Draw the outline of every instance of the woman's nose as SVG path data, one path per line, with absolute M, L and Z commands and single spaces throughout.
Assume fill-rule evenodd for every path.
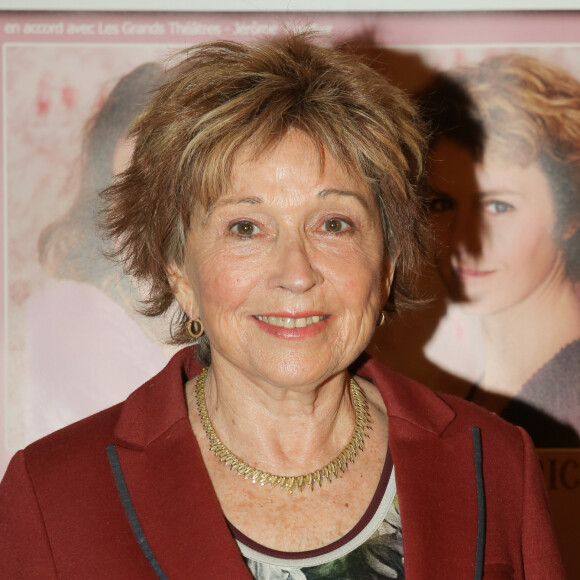
M 473 204 L 473 207 L 463 207 L 457 213 L 451 225 L 451 247 L 454 252 L 465 254 L 475 258 L 479 257 L 482 252 L 482 238 L 484 234 L 483 227 L 483 217 L 479 205 Z
M 276 251 L 272 257 L 273 261 L 272 272 L 270 280 L 272 288 L 280 288 L 288 290 L 294 293 L 302 293 L 306 292 L 320 282 L 322 278 L 317 268 L 313 265 L 311 257 L 304 241 L 300 239 L 284 240 L 278 240 Z

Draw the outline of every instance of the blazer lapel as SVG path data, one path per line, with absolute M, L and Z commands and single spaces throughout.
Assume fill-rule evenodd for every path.
M 381 391 L 386 404 L 389 423 L 389 444 L 393 459 L 401 515 L 404 550 L 405 576 L 408 580 L 462 578 L 473 574 L 477 531 L 477 502 L 472 442 L 470 428 L 456 426 L 454 410 L 427 388 L 384 368 L 375 361 L 369 361 L 358 371 L 361 376 L 369 378 Z
M 115 431 L 115 447 L 131 501 L 148 544 L 161 569 L 169 579 L 188 578 L 237 579 L 252 578 L 240 554 L 238 547 L 229 530 L 202 459 L 199 447 L 189 424 L 183 389 L 184 381 L 199 372 L 200 368 L 194 360 L 191 349 L 185 349 L 173 358 L 168 367 L 132 395 L 125 403 Z

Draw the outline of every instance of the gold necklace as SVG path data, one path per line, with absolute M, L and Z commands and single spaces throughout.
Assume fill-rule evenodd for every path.
M 254 483 L 259 483 L 263 485 L 270 484 L 272 488 L 278 486 L 291 494 L 297 487 L 301 492 L 305 487 L 309 487 L 313 490 L 317 482 L 321 488 L 324 478 L 330 482 L 348 468 L 348 463 L 353 463 L 358 455 L 358 450 L 363 451 L 367 435 L 367 430 L 372 428 L 368 405 L 364 392 L 352 377 L 350 381 L 350 391 L 356 417 L 354 431 L 348 444 L 338 456 L 323 467 L 306 475 L 292 476 L 285 476 L 275 475 L 256 468 L 249 465 L 232 453 L 221 441 L 217 435 L 210 421 L 205 398 L 205 381 L 209 369 L 204 368 L 197 379 L 195 391 L 196 401 L 198 411 L 202 425 L 210 443 L 210 450 L 233 471 Z

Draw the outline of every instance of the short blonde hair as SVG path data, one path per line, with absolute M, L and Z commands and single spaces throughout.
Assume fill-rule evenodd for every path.
M 382 220 L 386 255 L 399 260 L 391 298 L 393 306 L 411 305 L 414 301 L 414 282 L 424 255 L 425 227 L 421 203 L 416 190 L 422 175 L 424 136 L 414 108 L 405 94 L 346 50 L 316 45 L 308 34 L 288 34 L 282 38 L 250 45 L 221 41 L 198 45 L 183 51 L 180 61 L 168 72 L 167 79 L 131 130 L 136 143 L 130 166 L 118 180 L 103 193 L 107 206 L 103 221 L 106 232 L 116 240 L 117 254 L 130 274 L 151 284 L 144 311 L 151 316 L 166 313 L 175 299 L 166 274 L 168 263 L 183 264 L 186 238 L 193 210 L 199 206 L 207 209 L 227 190 L 232 167 L 241 148 L 249 145 L 257 155 L 284 137 L 293 128 L 307 135 L 323 155 L 324 148 L 352 175 L 362 178 L 376 195 Z M 184 313 L 174 323 L 173 336 L 178 343 L 191 341 L 181 329 Z
M 509 53 L 490 57 L 477 64 L 457 68 L 449 75 L 437 81 L 435 88 L 425 91 L 423 103 L 434 121 L 433 137 L 447 136 L 470 150 L 476 160 L 480 160 L 485 150 L 493 149 L 506 159 L 524 166 L 537 161 L 546 176 L 551 188 L 557 220 L 554 236 L 564 251 L 568 275 L 574 280 L 580 279 L 580 81 L 564 70 L 550 63 L 519 53 Z M 578 229 L 570 236 L 563 236 L 571 224 Z

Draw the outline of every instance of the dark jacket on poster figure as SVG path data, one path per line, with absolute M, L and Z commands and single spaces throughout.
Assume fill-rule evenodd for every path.
M 158 578 L 218 580 L 251 578 L 218 503 L 188 419 L 183 384 L 201 370 L 190 347 L 178 352 L 163 371 L 135 391 L 126 401 L 45 437 L 15 455 L 0 486 L 0 577 L 10 579 L 104 579 L 142 580 Z M 406 580 L 453 580 L 483 577 L 487 580 L 499 579 L 558 580 L 565 577 L 553 534 L 539 466 L 528 435 L 470 403 L 448 396 L 439 396 L 419 384 L 397 375 L 371 359 L 356 371 L 379 387 L 386 403 L 389 423 L 389 443 L 395 468 L 402 524 Z
M 580 448 L 580 338 L 566 345 L 549 361 L 542 366 L 522 387 L 516 397 L 510 400 L 500 415 L 511 423 L 524 427 L 531 437 L 536 448 Z

